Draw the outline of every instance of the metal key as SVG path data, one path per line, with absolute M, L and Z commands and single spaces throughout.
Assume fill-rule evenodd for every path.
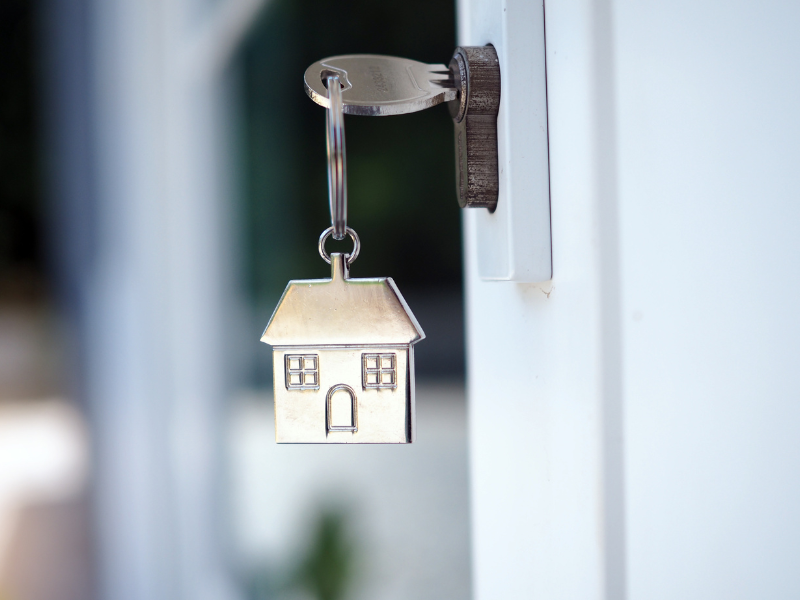
M 360 54 L 331 57 L 314 63 L 305 72 L 304 81 L 307 94 L 318 104 L 328 108 L 330 103 L 326 85 L 328 76 L 337 75 L 340 81 L 343 112 L 352 115 L 381 116 L 416 112 L 447 101 L 455 126 L 458 202 L 461 207 L 486 208 L 491 212 L 495 210 L 499 194 L 499 184 L 497 140 L 497 118 L 500 102 L 500 67 L 497 53 L 492 45 L 457 47 L 447 68 L 441 64 L 427 64 L 399 57 Z
M 316 103 L 327 108 L 329 104 L 328 94 L 325 84 L 328 74 L 338 74 L 342 87 L 342 98 L 345 114 L 372 116 L 396 115 L 414 112 L 457 99 L 458 89 L 450 70 L 444 64 L 427 64 L 404 58 L 389 56 L 360 54 L 331 57 L 314 63 L 305 72 L 304 79 L 306 92 Z

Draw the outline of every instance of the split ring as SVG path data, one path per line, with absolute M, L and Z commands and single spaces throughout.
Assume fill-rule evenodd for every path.
M 345 255 L 346 264 L 349 265 L 355 261 L 359 254 L 360 250 L 360 241 L 358 236 L 354 230 L 349 227 L 346 227 L 346 233 L 352 238 L 354 245 L 352 252 Z M 332 226 L 323 231 L 320 237 L 318 247 L 321 256 L 329 265 L 331 262 L 330 255 L 326 252 L 324 246 L 327 239 L 334 231 L 334 227 Z
M 341 86 L 338 74 L 329 73 L 326 79 L 327 83 L 329 101 L 329 107 L 326 112 L 328 168 L 329 200 L 334 239 L 339 240 L 346 238 L 347 225 L 346 153 L 345 151 L 344 116 Z

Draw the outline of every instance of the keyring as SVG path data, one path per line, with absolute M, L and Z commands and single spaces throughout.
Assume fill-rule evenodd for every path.
M 349 234 L 352 239 L 354 244 L 353 251 L 345 256 L 346 263 L 349 265 L 356 260 L 360 251 L 360 241 L 358 236 L 354 230 L 349 227 L 346 227 L 346 233 Z M 328 264 L 331 264 L 331 259 L 329 254 L 325 250 L 324 245 L 327 238 L 329 236 L 333 233 L 334 228 L 331 226 L 322 233 L 319 239 L 318 249 L 321 256 Z
M 337 240 L 344 239 L 347 229 L 347 209 L 346 164 L 343 105 L 340 81 L 338 74 L 328 74 L 327 79 L 328 94 L 330 101 L 330 105 L 326 113 L 327 134 L 328 170 L 329 197 L 333 238 Z

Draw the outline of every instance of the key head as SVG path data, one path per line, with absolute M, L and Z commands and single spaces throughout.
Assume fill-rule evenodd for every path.
M 341 82 L 343 106 L 346 114 L 377 116 L 403 114 L 422 110 L 443 102 L 454 100 L 458 97 L 455 83 L 448 68 L 441 64 L 427 64 L 408 59 L 389 56 L 360 54 L 331 57 L 314 63 L 307 69 L 304 76 L 305 90 L 312 100 L 324 107 L 329 107 L 325 79 L 331 73 L 338 74 Z

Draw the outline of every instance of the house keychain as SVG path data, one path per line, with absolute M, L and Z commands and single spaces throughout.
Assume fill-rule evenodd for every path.
M 349 268 L 358 256 L 360 244 L 357 234 L 347 226 L 346 173 L 342 94 L 338 73 L 327 77 L 329 103 L 327 117 L 329 193 L 332 225 L 321 234 L 318 251 L 332 269 L 331 279 L 290 280 L 260 340 L 273 346 L 273 360 L 276 442 L 281 443 L 411 443 L 415 439 L 414 345 L 426 336 L 391 278 L 349 279 Z M 337 240 L 350 236 L 354 244 L 351 254 L 327 253 L 324 244 L 331 234 Z

